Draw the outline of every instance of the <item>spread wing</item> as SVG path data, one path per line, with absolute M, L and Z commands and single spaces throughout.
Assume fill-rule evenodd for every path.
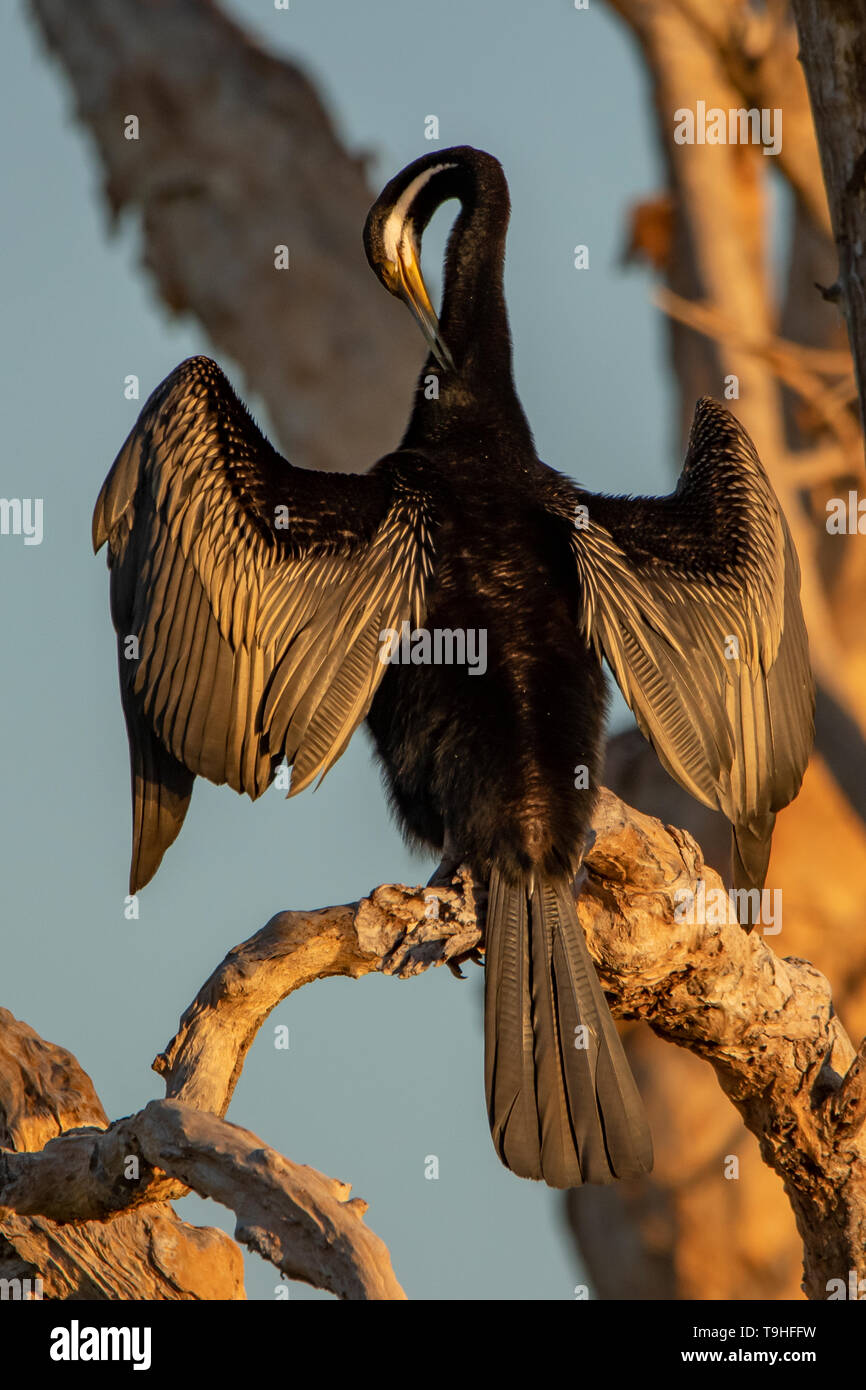
M 737 887 L 763 886 L 775 814 L 797 795 L 814 738 L 814 687 L 799 593 L 799 564 L 783 513 L 749 436 L 722 405 L 703 397 L 696 409 L 686 460 L 675 493 L 659 500 L 583 496 L 589 524 L 573 528 L 572 543 L 581 581 L 582 625 L 588 639 L 606 659 L 642 730 L 670 774 L 697 799 L 724 812 L 734 826 L 734 880 Z
M 420 625 L 432 563 L 431 523 L 425 494 L 412 480 L 424 460 L 404 453 L 388 456 L 367 475 L 324 474 L 292 467 L 264 438 L 214 362 L 200 356 L 182 363 L 151 395 L 105 481 L 92 518 L 94 549 L 108 541 L 112 618 L 117 631 L 121 691 L 130 744 L 133 787 L 133 846 L 130 892 L 148 883 L 181 826 L 196 774 L 256 797 L 265 790 L 283 756 L 293 765 L 291 792 L 300 791 L 338 759 L 368 709 L 386 666 L 379 660 L 381 633 L 407 620 Z

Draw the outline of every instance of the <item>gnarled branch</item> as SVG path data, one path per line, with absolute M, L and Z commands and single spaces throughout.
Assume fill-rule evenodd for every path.
M 292 1278 L 300 1279 L 348 1299 L 404 1299 L 384 1244 L 362 1224 L 366 1203 L 348 1197 L 351 1187 L 283 1157 L 251 1133 L 216 1116 L 170 1100 L 152 1102 L 142 1111 L 104 1130 L 80 1129 L 51 1140 L 41 1152 L 0 1154 L 0 1198 L 21 1216 L 40 1215 L 57 1222 L 107 1219 L 118 1213 L 192 1189 L 233 1209 L 237 1215 L 236 1237 Z
M 19 1212 L 65 1221 L 99 1218 L 175 1194 L 181 1182 L 236 1209 L 239 1236 L 285 1271 L 350 1297 L 401 1297 L 383 1246 L 362 1226 L 345 1187 L 281 1158 L 253 1136 L 218 1118 L 227 1107 L 250 1042 L 272 1008 L 300 986 L 330 975 L 360 976 L 373 970 L 405 977 L 468 957 L 483 941 L 474 885 L 465 870 L 449 884 L 414 889 L 384 885 L 357 903 L 307 912 L 283 912 L 227 955 L 184 1015 L 177 1035 L 156 1062 L 171 1098 L 102 1131 L 87 1127 L 51 1140 L 40 1153 L 4 1154 L 0 1163 L 0 1202 Z M 829 984 L 809 963 L 776 956 L 759 929 L 749 935 L 740 927 L 730 897 L 690 836 L 630 808 L 602 790 L 577 896 L 578 914 L 618 1015 L 646 1019 L 657 1034 L 710 1061 L 726 1094 L 758 1139 L 765 1162 L 781 1175 L 805 1245 L 805 1287 L 810 1297 L 826 1297 L 827 1282 L 857 1267 L 866 1239 L 866 1070 L 834 1012 Z M 122 1177 L 129 1154 L 140 1156 L 147 1168 L 134 1185 Z

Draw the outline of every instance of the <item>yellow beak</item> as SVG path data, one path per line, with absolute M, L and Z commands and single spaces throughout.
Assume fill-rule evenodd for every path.
M 448 370 L 455 370 L 455 365 L 452 356 L 439 331 L 438 321 L 422 276 L 415 249 L 407 238 L 398 251 L 397 272 L 393 289 L 407 304 L 413 313 L 432 352 L 441 367 Z

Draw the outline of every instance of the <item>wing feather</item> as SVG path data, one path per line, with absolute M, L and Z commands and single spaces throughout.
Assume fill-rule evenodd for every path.
M 799 788 L 814 739 L 814 687 L 799 593 L 799 565 L 784 515 L 749 437 L 725 408 L 705 397 L 698 405 L 680 483 L 669 499 L 581 497 L 588 510 L 589 525 L 572 528 L 571 541 L 580 579 L 582 630 L 599 655 L 605 657 L 640 727 L 669 773 L 697 799 L 724 812 L 733 824 L 740 852 L 733 855 L 739 886 L 762 886 L 775 813 L 793 799 Z
M 426 462 L 418 455 L 392 454 L 366 475 L 319 474 L 291 467 L 262 436 L 215 363 L 195 357 L 180 365 L 153 393 L 121 450 L 97 499 L 93 523 L 94 547 L 108 543 L 112 605 L 133 771 L 134 833 L 131 892 L 147 883 L 181 825 L 196 774 L 256 797 L 265 790 L 284 755 L 293 765 L 293 794 L 332 766 L 367 711 L 386 668 L 379 660 L 379 632 L 409 619 L 420 622 L 432 566 L 432 523 L 427 492 L 417 484 Z M 288 509 L 289 529 L 276 524 L 277 509 Z M 128 638 L 137 638 L 137 655 L 127 659 Z

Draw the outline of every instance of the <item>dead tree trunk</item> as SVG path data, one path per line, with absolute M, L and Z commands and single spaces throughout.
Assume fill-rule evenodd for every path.
M 837 0 L 829 8 L 815 0 L 791 0 L 800 40 L 800 57 L 808 86 L 838 258 L 838 280 L 829 292 L 841 302 L 846 318 L 861 404 L 866 401 L 866 285 L 863 278 L 866 253 L 866 3 L 862 0 Z
M 862 478 L 862 445 L 851 362 L 839 313 L 814 287 L 836 277 L 830 221 L 793 22 L 780 4 L 759 9 L 735 0 L 610 0 L 633 34 L 647 69 L 666 186 L 636 210 L 629 256 L 650 265 L 666 284 L 656 298 L 668 317 L 672 365 L 680 392 L 682 433 L 698 395 L 730 392 L 729 405 L 746 421 L 794 528 L 803 572 L 803 596 L 819 693 L 816 754 L 798 800 L 779 817 L 768 883 L 783 890 L 784 926 L 779 950 L 816 961 L 834 980 L 842 1013 L 858 1037 L 866 1028 L 866 954 L 858 907 L 866 874 L 864 739 L 866 646 L 861 618 L 866 566 L 859 536 L 827 534 L 825 504 Z M 609 1297 L 780 1298 L 796 1296 L 800 1281 L 800 1244 L 782 1189 L 761 1161 L 758 1147 L 732 1119 L 707 1070 L 636 1029 L 629 1048 L 659 1138 L 654 1178 L 638 1188 L 571 1194 L 568 1212 L 600 1293 Z M 727 827 L 674 785 L 636 733 L 611 742 L 606 775 L 611 786 L 633 804 L 693 831 L 715 866 L 727 873 Z M 703 108 L 782 110 L 782 142 L 778 157 L 764 155 L 760 145 L 677 143 L 675 112 Z M 792 251 L 781 309 L 766 236 L 770 175 L 778 167 L 793 193 Z M 727 1154 L 739 1160 L 738 1180 L 724 1178 Z M 610 1260 L 611 1241 L 629 1257 Z

